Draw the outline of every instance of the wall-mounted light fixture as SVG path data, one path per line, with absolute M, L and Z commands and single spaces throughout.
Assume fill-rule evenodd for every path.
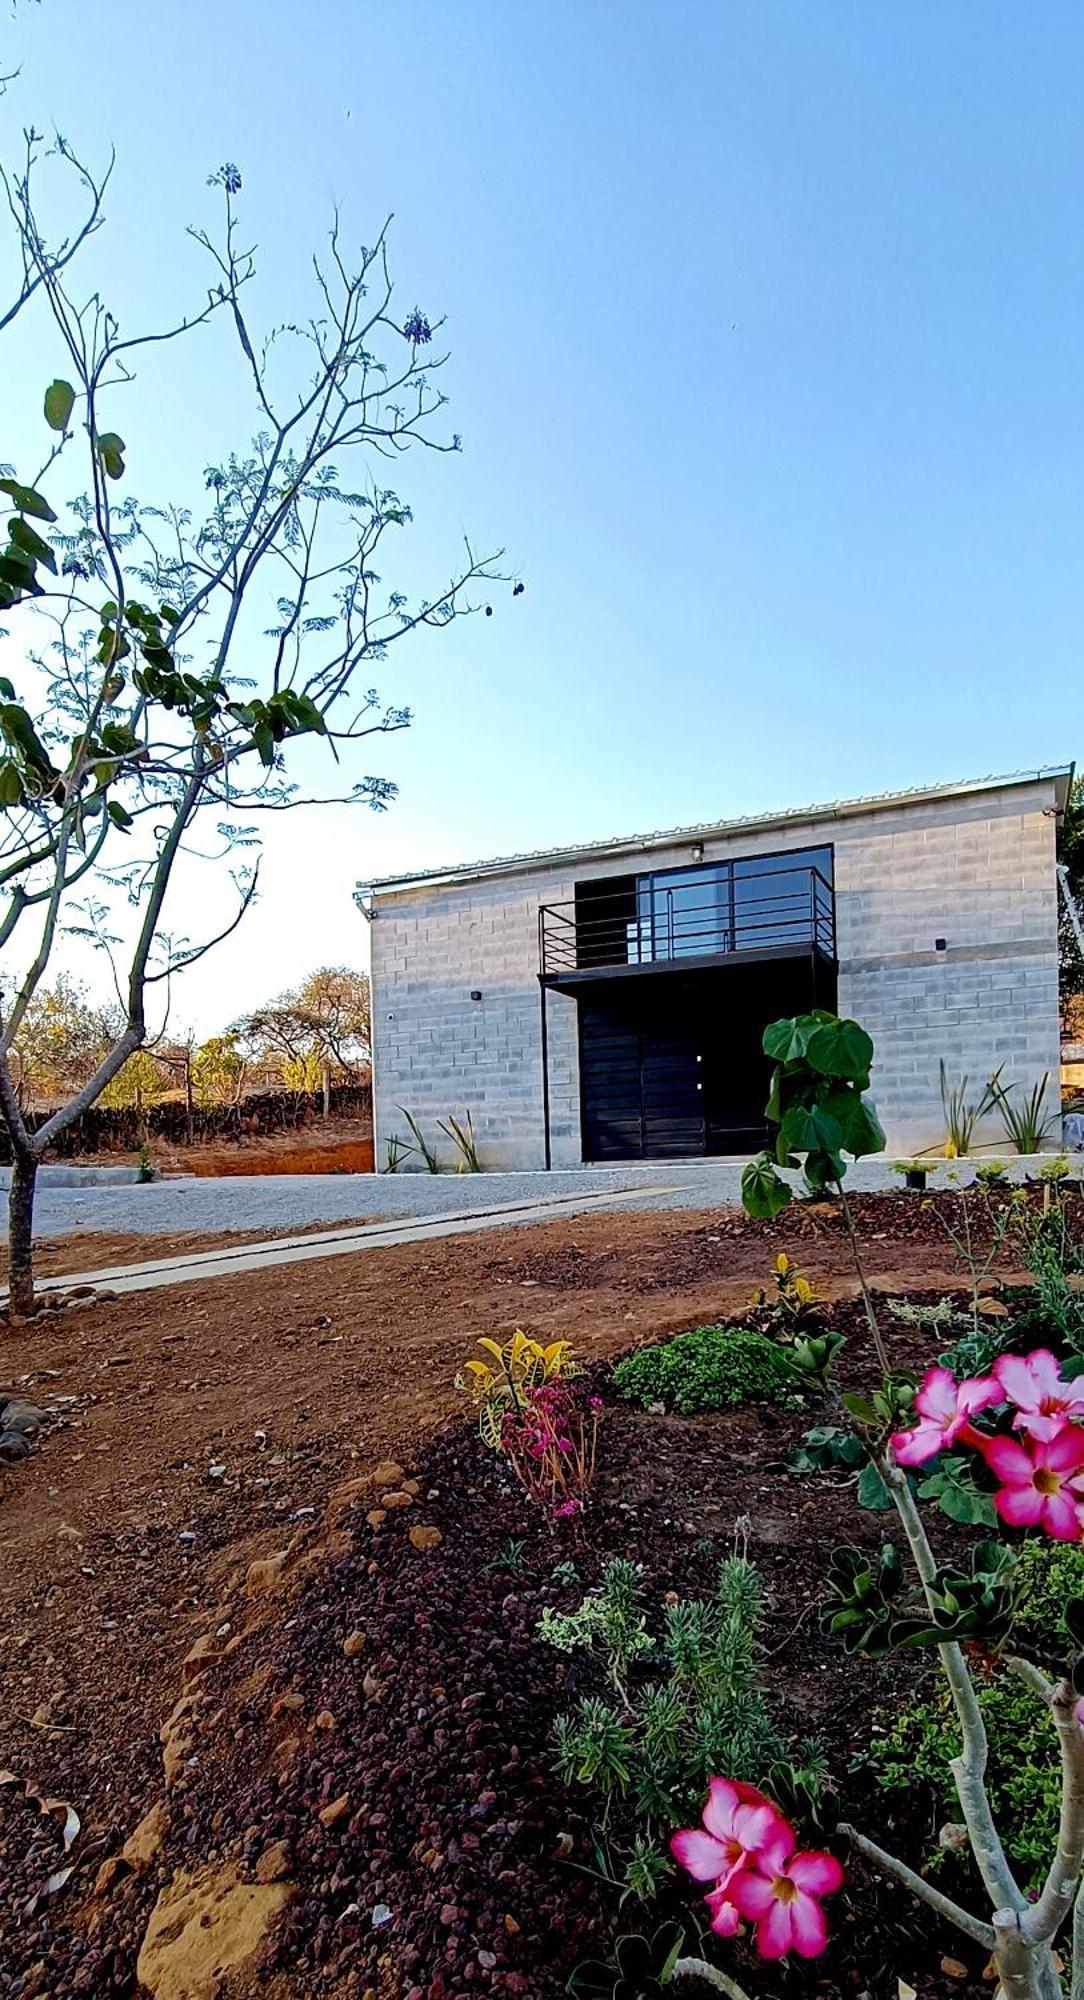
M 691 851 L 694 862 L 702 862 L 704 858 L 704 845 L 700 841 L 692 845 Z
M 937 953 L 944 953 L 947 949 L 947 940 L 943 937 L 939 937 L 934 939 L 934 948 Z
M 472 989 L 470 992 L 470 998 L 472 1002 L 481 1002 L 483 996 L 481 989 Z

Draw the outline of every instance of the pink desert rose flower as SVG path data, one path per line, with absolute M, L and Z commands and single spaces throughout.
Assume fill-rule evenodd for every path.
M 827 1943 L 827 1924 L 819 1898 L 838 1890 L 844 1881 L 843 1869 L 837 1859 L 824 1851 L 796 1852 L 794 1831 L 783 1825 L 780 1838 L 761 1852 L 750 1867 L 738 1871 L 729 1891 L 740 1915 L 756 1922 L 755 1940 L 758 1953 L 767 1960 L 779 1959 L 791 1952 L 809 1959 L 822 1953 Z
M 1084 1430 L 1063 1421 L 1061 1430 L 1050 1441 L 1027 1437 L 1026 1441 L 1004 1436 L 981 1439 L 980 1452 L 1002 1484 L 995 1496 L 995 1507 L 1001 1518 L 1014 1527 L 1041 1527 L 1050 1537 L 1064 1541 L 1080 1541 L 1084 1535 L 1080 1509 L 1084 1506 Z
M 993 1372 L 1004 1394 L 1015 1406 L 1014 1428 L 1024 1430 L 1037 1440 L 1048 1441 L 1058 1435 L 1067 1419 L 1084 1417 L 1084 1384 L 1063 1381 L 1057 1360 L 1049 1350 L 1039 1349 L 1026 1356 L 1005 1353 L 995 1363 Z
M 974 1446 L 979 1434 L 971 1429 L 971 1418 L 981 1410 L 1004 1400 L 1005 1390 L 992 1378 L 977 1378 L 957 1384 L 949 1369 L 935 1366 L 928 1371 L 914 1401 L 920 1422 L 912 1430 L 894 1434 L 890 1442 L 896 1459 L 902 1465 L 919 1464 L 934 1456 L 961 1436 Z
M 777 1808 L 753 1787 L 718 1778 L 711 1778 L 702 1827 L 676 1832 L 670 1842 L 670 1852 L 696 1881 L 715 1883 L 715 1893 L 707 1899 L 713 1907 L 713 1929 L 723 1915 L 722 1902 L 737 1871 L 770 1843 L 777 1843 L 786 1829 Z M 720 1935 L 732 1935 L 738 1924 L 736 1911 L 732 1927 L 720 1929 Z

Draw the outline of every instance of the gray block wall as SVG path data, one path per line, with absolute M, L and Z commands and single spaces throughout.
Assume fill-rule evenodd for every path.
M 840 1011 L 857 1017 L 874 1037 L 877 1054 L 873 1089 L 892 1152 L 910 1153 L 944 1137 L 937 1069 L 942 1055 L 953 1077 L 966 1073 L 978 1089 L 995 1067 L 1028 1086 L 1049 1071 L 1055 1102 L 1059 1055 L 1054 783 L 1046 778 L 958 795 L 811 816 L 704 839 L 704 861 L 775 852 L 831 841 L 834 846 Z M 689 842 L 663 849 L 591 853 L 574 865 L 522 864 L 504 873 L 373 892 L 372 950 L 375 1116 L 378 1167 L 391 1134 L 407 1135 L 398 1107 L 412 1110 L 432 1137 L 439 1118 L 471 1108 L 483 1165 L 496 1169 L 542 1167 L 544 1160 L 538 921 L 539 905 L 572 899 L 576 880 L 691 864 Z M 547 996 L 553 1165 L 581 1163 L 576 1002 L 551 991 Z M 442 1139 L 439 1149 L 450 1166 L 455 1151 Z

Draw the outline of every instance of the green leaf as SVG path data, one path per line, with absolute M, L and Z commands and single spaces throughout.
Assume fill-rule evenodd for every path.
M 134 824 L 132 815 L 118 802 L 110 799 L 107 803 L 106 809 L 109 817 L 113 824 L 122 830 L 126 830 Z
M 843 1407 L 860 1423 L 874 1425 L 879 1424 L 879 1415 L 873 1404 L 865 1398 L 854 1392 L 843 1392 L 840 1398 Z
M 75 402 L 75 392 L 71 384 L 62 379 L 57 379 L 46 390 L 44 400 L 44 411 L 45 419 L 50 428 L 58 432 L 66 432 Z
M 780 1140 L 789 1150 L 800 1153 L 818 1152 L 836 1154 L 843 1140 L 843 1134 L 838 1121 L 828 1111 L 817 1105 L 810 1106 L 794 1105 L 784 1115 L 780 1128 Z
M 743 1208 L 754 1219 L 772 1219 L 790 1203 L 793 1195 L 789 1185 L 780 1178 L 768 1153 L 760 1153 L 743 1171 L 741 1184 Z
M 871 1462 L 866 1465 L 860 1476 L 857 1487 L 857 1498 L 860 1505 L 869 1511 L 884 1512 L 889 1511 L 894 1503 L 881 1475 L 876 1465 Z
M 56 560 L 54 552 L 48 543 L 21 517 L 16 517 L 9 522 L 9 535 L 11 542 L 24 550 L 34 560 L 56 573 Z
M 126 449 L 124 441 L 118 434 L 110 432 L 100 435 L 96 440 L 96 450 L 107 477 L 118 481 L 123 475 L 125 468 L 124 454 Z
M 57 516 L 46 500 L 34 489 L 23 485 L 12 479 L 1 479 L 0 484 L 0 491 L 9 494 L 20 512 L 48 522 L 55 522 Z
M 7 808 L 19 805 L 24 797 L 22 781 L 16 764 L 9 758 L 0 763 L 0 807 Z
M 821 1011 L 816 1011 L 811 1014 L 780 1020 L 768 1025 L 763 1032 L 762 1045 L 765 1054 L 780 1063 L 788 1063 L 804 1057 L 811 1039 L 823 1025 L 832 1021 L 835 1017 Z
M 811 1067 L 824 1075 L 852 1080 L 867 1088 L 873 1055 L 873 1043 L 867 1032 L 854 1020 L 829 1018 L 809 1036 L 804 1053 Z

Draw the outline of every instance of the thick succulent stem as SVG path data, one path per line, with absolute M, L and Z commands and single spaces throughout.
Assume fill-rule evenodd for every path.
M 866 1859 L 907 1888 L 932 1909 L 990 1952 L 994 1950 L 996 1941 L 994 1929 L 990 1924 L 972 1915 L 918 1874 L 847 1823 L 841 1823 L 837 1829 Z
M 695 1978 L 728 1996 L 728 2000 L 750 2000 L 745 1990 L 727 1975 L 703 1960 L 695 1957 L 685 1957 L 677 1959 L 671 1975 L 672 1979 Z
M 937 1650 L 954 1700 L 962 1736 L 962 1755 L 952 1760 L 952 1771 L 975 1860 L 994 1909 L 1024 1910 L 1028 1905 L 1015 1880 L 994 1823 L 985 1786 L 988 1747 L 986 1730 L 971 1677 L 960 1646 L 954 1642 L 941 1645 Z M 894 1502 L 928 1599 L 937 1585 L 937 1566 L 919 1510 L 904 1473 L 888 1456 L 880 1461 L 880 1470 Z

